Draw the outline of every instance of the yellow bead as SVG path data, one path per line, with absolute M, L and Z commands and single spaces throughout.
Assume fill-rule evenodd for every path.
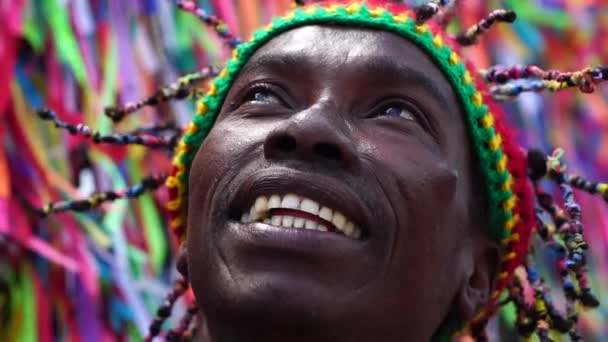
M 165 182 L 166 187 L 172 189 L 177 188 L 178 184 L 178 180 L 175 177 L 171 176 L 170 178 L 169 176 Z
M 452 52 L 450 56 L 449 61 L 450 65 L 454 66 L 458 64 L 459 64 L 460 60 L 458 56 L 455 52 Z
M 228 71 L 225 67 L 224 70 L 223 68 L 219 75 L 220 78 L 226 78 L 228 75 Z
M 346 8 L 346 10 L 348 14 L 352 14 L 358 12 L 360 9 L 360 5 L 355 3 L 350 5 Z
M 598 192 L 603 195 L 604 194 L 608 193 L 608 184 L 604 183 L 603 183 L 598 186 Z
M 208 109 L 208 107 L 205 102 L 201 101 L 197 102 L 196 110 L 197 114 L 202 115 L 206 114 Z
M 332 5 L 331 5 L 325 10 L 329 13 L 335 13 L 339 7 L 339 6 L 334 4 Z
M 503 261 L 510 261 L 514 259 L 515 257 L 516 259 L 517 254 L 515 252 L 511 252 L 509 253 L 503 257 Z M 507 272 L 502 272 L 505 273 Z
M 415 28 L 415 32 L 419 34 L 422 34 L 428 31 L 428 26 L 423 24 L 424 25 L 416 25 Z
M 494 125 L 494 116 L 490 113 L 488 113 L 480 120 L 483 128 L 488 129 L 493 127 Z
M 443 45 L 443 41 L 440 35 L 436 35 L 433 40 L 433 45 L 437 48 L 442 48 L 444 44 Z
M 499 149 L 501 147 L 502 143 L 502 138 L 500 134 L 497 134 L 493 136 L 488 143 L 490 150 L 495 151 Z
M 513 179 L 511 174 L 509 174 L 506 181 L 503 184 L 501 188 L 504 192 L 508 192 L 512 190 L 512 186 L 513 180 L 511 179 Z
M 515 206 L 516 201 L 516 197 L 513 196 L 507 200 L 503 203 L 503 210 L 507 212 L 512 211 L 512 210 Z
M 476 92 L 472 97 L 471 99 L 473 103 L 476 107 L 480 107 L 483 103 L 483 98 L 481 94 L 482 93 Z
M 198 126 L 193 122 L 190 122 L 187 129 L 187 134 L 192 135 L 193 135 L 197 134 L 200 130 Z
M 473 80 L 472 81 L 472 77 L 469 71 L 466 71 L 463 77 L 463 82 L 466 84 L 471 84 Z
M 512 230 L 518 222 L 520 218 L 519 219 L 519 215 L 514 215 L 513 217 L 508 220 L 505 224 L 505 230 L 508 232 L 512 231 Z
M 313 15 L 316 11 L 317 9 L 318 8 L 313 6 L 308 8 L 305 11 L 305 13 L 309 15 Z
M 378 17 L 379 17 L 384 13 L 384 9 L 379 7 L 370 11 L 370 15 L 375 18 Z
M 171 211 L 177 211 L 181 206 L 181 199 L 179 198 L 176 199 L 171 201 L 170 200 L 167 204 L 167 208 Z
M 506 171 L 507 161 L 508 163 L 508 158 L 503 153 L 503 155 L 497 164 L 496 168 L 499 173 Z
M 400 24 L 405 24 L 407 21 L 408 17 L 404 14 L 399 14 L 401 15 L 394 16 L 393 19 L 394 22 Z
M 208 95 L 211 96 L 216 96 L 217 94 L 217 87 L 212 83 L 209 88 Z
M 178 148 L 177 149 L 179 154 L 184 154 L 188 153 L 191 149 L 190 145 L 186 144 L 183 140 L 178 144 Z
M 502 242 L 502 244 L 506 246 L 510 244 L 512 242 L 519 241 L 520 237 L 519 234 L 515 233 L 508 237 L 503 239 Z
M 177 229 L 181 227 L 184 223 L 184 217 L 181 215 L 172 220 L 169 226 L 173 229 Z

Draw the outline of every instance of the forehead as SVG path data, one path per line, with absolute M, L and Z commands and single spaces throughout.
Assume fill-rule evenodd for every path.
M 250 59 L 241 72 L 241 75 L 266 69 L 284 69 L 290 73 L 302 73 L 304 77 L 312 72 L 333 71 L 339 70 L 341 74 L 354 73 L 381 77 L 385 79 L 389 77 L 398 80 L 405 79 L 419 83 L 436 95 L 438 100 L 452 105 L 456 98 L 451 86 L 442 73 L 425 53 L 413 43 L 393 33 L 363 28 L 355 28 L 332 26 L 305 26 L 285 32 L 276 37 L 259 49 Z

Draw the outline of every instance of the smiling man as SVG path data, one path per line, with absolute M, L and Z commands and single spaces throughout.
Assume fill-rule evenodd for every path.
M 278 20 L 236 50 L 234 58 L 214 83 L 181 145 L 170 186 L 173 196 L 174 228 L 187 239 L 180 262 L 206 319 L 206 333 L 211 341 L 428 341 L 434 338 L 446 340 L 469 321 L 471 328 L 486 319 L 522 254 L 531 227 L 523 155 L 512 144 L 476 89 L 471 74 L 438 33 L 432 33 L 427 25 L 418 25 L 402 7 L 369 9 L 363 4 L 314 6 Z M 503 239 L 516 232 L 522 237 L 505 243 Z

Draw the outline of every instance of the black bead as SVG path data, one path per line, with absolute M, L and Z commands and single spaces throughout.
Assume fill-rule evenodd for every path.
M 586 307 L 591 308 L 595 308 L 599 306 L 600 304 L 599 300 L 587 289 L 587 290 L 582 290 L 579 298 L 582 304 Z
M 150 326 L 149 331 L 151 335 L 155 336 L 159 334 L 163 321 L 157 318 L 156 317 Z
M 528 162 L 528 175 L 533 181 L 537 181 L 543 177 L 547 174 L 547 156 L 541 151 L 537 149 L 530 149 L 527 156 Z
M 172 306 L 171 303 L 164 303 L 158 308 L 157 312 L 157 316 L 165 318 L 170 316 L 172 310 Z

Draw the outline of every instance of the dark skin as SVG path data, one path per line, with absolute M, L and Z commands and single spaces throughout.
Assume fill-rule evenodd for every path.
M 463 114 L 453 89 L 433 62 L 417 46 L 391 33 L 362 29 L 309 26 L 285 32 L 259 49 L 239 74 L 229 93 L 214 126 L 194 160 L 190 176 L 187 245 L 180 261 L 206 317 L 208 339 L 215 341 L 429 341 L 449 315 L 468 322 L 488 301 L 497 269 L 498 249 L 483 234 L 485 227 L 477 208 L 475 179 Z M 321 231 L 287 229 L 260 223 L 241 224 L 238 217 L 251 207 L 256 195 L 294 192 L 340 209 L 363 229 L 360 240 Z

